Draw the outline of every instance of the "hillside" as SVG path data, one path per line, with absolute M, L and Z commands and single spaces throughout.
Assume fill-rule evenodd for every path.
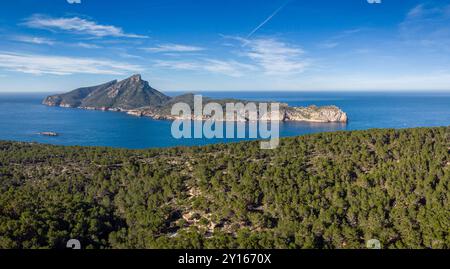
M 52 106 L 89 108 L 102 109 L 133 109 L 148 106 L 159 106 L 168 101 L 171 98 L 154 89 L 149 85 L 147 81 L 142 80 L 141 75 L 134 75 L 122 81 L 113 81 L 97 86 L 77 89 L 65 94 L 49 96 L 42 103 Z
M 94 248 L 352 248 L 364 248 L 366 240 L 377 238 L 384 248 L 450 248 L 450 127 L 398 130 L 379 130 L 327 133 L 282 139 L 280 147 L 275 150 L 260 150 L 258 141 L 200 147 L 141 150 L 126 150 L 96 147 L 66 147 L 14 142 L 0 142 L 0 248 L 64 248 L 68 239 L 75 238 L 80 240 L 83 247 Z

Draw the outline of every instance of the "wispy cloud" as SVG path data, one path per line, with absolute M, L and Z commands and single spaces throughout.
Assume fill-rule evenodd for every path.
M 420 4 L 411 9 L 407 14 L 405 20 L 400 25 L 400 33 L 402 38 L 412 44 L 429 46 L 448 47 L 450 43 L 450 5 L 448 4 L 442 5 Z
M 122 52 L 118 54 L 120 57 L 130 59 L 143 59 L 143 57 L 136 55 L 131 54 L 124 52 Z
M 159 67 L 172 69 L 187 70 L 193 71 L 197 70 L 201 70 L 202 68 L 199 62 L 195 61 L 185 61 L 165 60 L 156 60 L 155 63 L 155 67 Z
M 143 50 L 154 53 L 169 52 L 196 52 L 205 50 L 205 49 L 201 47 L 193 46 L 178 44 L 161 44 L 153 47 L 143 48 L 141 49 Z
M 77 17 L 65 18 L 54 18 L 41 15 L 33 15 L 33 16 L 25 20 L 26 21 L 22 24 L 31 28 L 43 29 L 55 31 L 64 31 L 93 36 L 98 37 L 108 37 L 106 36 L 115 37 L 140 38 L 147 38 L 147 36 L 126 33 L 120 28 L 115 26 L 109 25 L 102 25 L 90 20 L 85 19 Z
M 143 68 L 139 66 L 115 61 L 70 57 L 27 54 L 7 52 L 0 52 L 0 69 L 39 75 L 40 74 L 66 75 L 75 74 L 94 74 L 117 75 L 124 75 L 133 72 L 139 72 L 143 70 Z
M 367 30 L 368 29 L 360 28 L 353 28 L 355 29 L 351 29 L 345 30 L 338 34 L 335 38 L 338 39 L 350 36 L 351 35 L 359 33 L 363 31 L 363 30 Z
M 241 63 L 234 60 L 227 60 L 227 61 L 211 59 L 205 59 L 206 65 L 204 65 L 204 69 L 210 72 L 228 75 L 228 76 L 239 77 L 243 76 L 246 72 L 251 70 L 255 70 L 254 66 L 247 64 Z
M 238 59 L 228 58 L 223 59 L 211 58 L 199 58 L 191 60 L 182 61 L 178 60 L 159 60 L 155 61 L 155 67 L 192 71 L 200 71 L 225 75 L 233 77 L 240 77 L 248 75 L 255 72 L 273 76 L 287 76 L 302 73 L 310 64 L 309 60 L 303 58 L 304 52 L 300 47 L 272 38 L 268 38 L 248 39 L 239 37 L 227 36 L 222 36 L 231 41 L 238 41 L 238 47 L 234 42 L 235 52 Z M 228 43 L 230 46 L 234 43 Z
M 41 37 L 29 36 L 16 36 L 11 38 L 12 40 L 20 42 L 35 44 L 42 45 L 53 45 L 56 43 L 53 40 Z
M 192 71 L 200 71 L 217 74 L 220 74 L 233 77 L 242 77 L 246 72 L 250 71 L 255 70 L 255 67 L 251 65 L 238 62 L 234 60 L 228 60 L 206 59 L 202 59 L 200 60 L 186 61 L 164 60 L 157 60 L 155 63 L 155 67 L 167 68 L 172 69 Z
M 343 43 L 344 39 L 348 38 L 361 32 L 364 30 L 368 30 L 367 29 L 359 28 L 354 28 L 356 29 L 351 29 L 342 31 L 331 37 L 323 42 L 318 44 L 318 47 L 322 49 L 331 49 L 335 48 L 339 46 Z
M 413 8 L 408 12 L 407 17 L 409 19 L 416 18 L 422 16 L 424 12 L 424 4 L 419 4 Z
M 250 59 L 263 69 L 266 75 L 291 75 L 304 72 L 305 70 L 310 64 L 308 60 L 304 59 L 304 50 L 297 46 L 289 44 L 273 38 L 261 38 L 252 40 L 240 38 L 234 38 L 241 42 L 243 51 L 240 54 L 249 58 Z
M 77 42 L 79 43 L 75 43 L 74 46 L 88 49 L 98 49 L 102 48 L 102 47 L 95 44 L 82 42 Z
M 14 36 L 9 39 L 14 41 L 39 45 L 47 45 L 51 46 L 58 45 L 62 45 L 66 46 L 83 48 L 88 49 L 97 49 L 102 48 L 102 47 L 93 43 L 79 42 L 73 43 L 63 42 L 59 42 L 51 39 L 40 37 L 31 36 L 27 36 L 23 35 L 24 36 Z
M 324 42 L 318 45 L 319 48 L 328 49 L 330 49 L 338 47 L 340 43 L 339 42 L 335 42 L 327 41 L 328 42 Z

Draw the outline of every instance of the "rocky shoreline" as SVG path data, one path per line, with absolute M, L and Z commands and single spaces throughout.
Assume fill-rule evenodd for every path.
M 335 106 L 327 106 L 323 107 L 312 106 L 308 107 L 284 107 L 280 108 L 280 113 L 279 118 L 273 120 L 286 122 L 289 121 L 307 122 L 326 123 L 337 122 L 344 123 L 348 122 L 347 114 L 337 107 Z M 141 117 L 148 117 L 157 120 L 184 120 L 188 119 L 197 120 L 207 120 L 212 117 L 207 116 L 203 116 L 199 118 L 192 114 L 190 118 L 167 114 L 160 114 L 148 108 L 138 109 L 109 108 L 107 107 L 73 107 L 69 105 L 61 104 L 63 105 L 56 105 L 50 102 L 44 102 L 42 103 L 48 106 L 57 106 L 67 108 L 75 108 L 87 110 L 118 112 L 122 112 L 132 116 Z M 259 120 L 270 120 L 270 114 L 268 115 L 258 115 Z M 244 120 L 240 120 L 236 117 L 233 121 L 249 121 L 248 116 Z M 225 116 L 224 121 L 229 121 Z

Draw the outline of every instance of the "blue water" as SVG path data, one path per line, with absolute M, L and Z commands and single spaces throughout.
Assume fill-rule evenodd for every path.
M 28 141 L 61 145 L 107 146 L 129 148 L 139 148 L 199 145 L 212 143 L 237 141 L 239 139 L 176 139 L 171 136 L 171 121 L 159 121 L 148 118 L 140 118 L 127 115 L 123 113 L 94 111 L 42 106 L 41 101 L 48 93 L 33 94 L 0 94 L 0 140 Z M 289 92 L 211 92 L 202 94 L 209 97 L 222 98 L 228 97 L 258 101 L 272 101 L 285 102 L 292 106 L 323 105 L 337 105 L 347 112 L 350 120 L 348 124 L 327 124 L 292 122 L 280 124 L 280 133 L 281 137 L 301 135 L 311 133 L 336 131 L 341 130 L 357 130 L 375 128 L 397 128 L 439 126 L 450 126 L 450 92 L 432 93 L 406 93 L 402 92 L 386 93 L 375 93 L 341 92 L 337 93 Z M 59 133 L 59 137 L 46 137 L 36 134 L 45 131 L 51 131 Z

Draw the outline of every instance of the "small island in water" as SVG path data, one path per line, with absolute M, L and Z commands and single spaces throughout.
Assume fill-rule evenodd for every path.
M 59 136 L 59 134 L 55 132 L 47 131 L 45 132 L 39 132 L 38 135 L 51 137 L 55 137 Z
M 194 94 L 190 93 L 174 97 L 170 97 L 151 87 L 148 82 L 142 79 L 140 75 L 134 75 L 124 80 L 120 81 L 115 80 L 101 85 L 81 88 L 72 91 L 67 93 L 49 96 L 44 99 L 43 104 L 50 106 L 55 106 L 71 108 L 78 108 L 94 110 L 125 112 L 131 115 L 140 116 L 146 116 L 154 119 L 167 120 L 173 120 L 180 119 L 182 116 L 172 115 L 171 110 L 172 106 L 177 103 L 187 103 L 192 109 L 194 102 Z M 315 106 L 303 107 L 291 107 L 287 104 L 280 105 L 279 121 L 294 121 L 317 122 L 327 123 L 328 122 L 347 122 L 348 118 L 346 113 L 336 106 L 327 106 L 319 107 Z M 219 99 L 203 98 L 203 104 L 212 103 L 217 103 L 224 107 L 228 103 L 239 103 L 246 104 L 250 102 L 248 101 L 233 99 Z M 202 120 L 208 119 L 208 116 L 203 116 Z

